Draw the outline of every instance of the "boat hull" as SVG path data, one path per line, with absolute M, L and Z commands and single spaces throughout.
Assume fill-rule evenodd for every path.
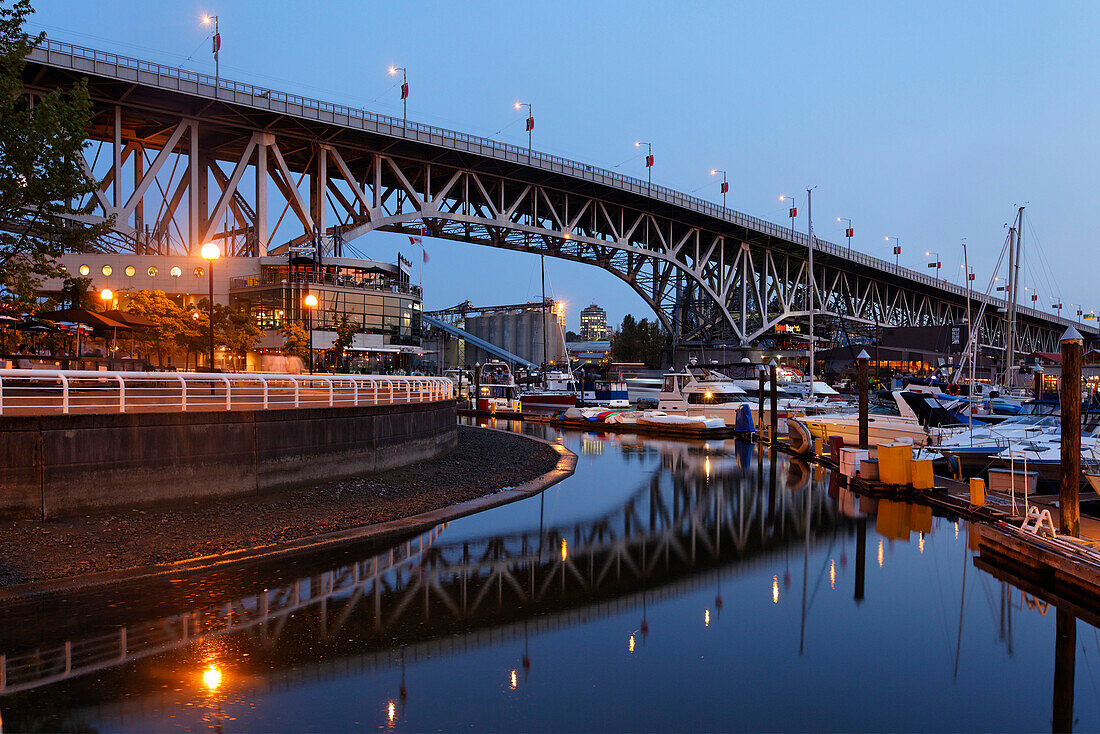
M 524 409 L 537 409 L 562 410 L 574 407 L 577 403 L 577 399 L 575 394 L 567 393 L 533 393 L 521 395 L 520 400 L 521 404 Z

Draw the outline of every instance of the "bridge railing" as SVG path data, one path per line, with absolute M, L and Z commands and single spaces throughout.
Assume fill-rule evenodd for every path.
M 808 247 L 808 235 L 664 186 L 650 184 L 643 180 L 617 172 L 504 142 L 293 94 L 63 42 L 47 38 L 31 55 L 32 59 L 58 64 L 65 60 L 52 58 L 55 53 L 70 58 L 68 65 L 76 70 L 112 75 L 103 65 L 116 67 L 115 77 L 166 87 L 189 93 L 216 96 L 225 101 L 288 114 L 302 114 L 309 110 L 315 119 L 374 131 L 378 133 L 530 165 L 645 196 Z M 965 288 L 833 243 L 815 237 L 816 248 L 831 255 L 965 297 Z M 1019 314 L 1067 325 L 1073 323 L 1084 329 L 1082 324 L 1039 310 L 1017 306 Z M 1007 309 L 1007 301 L 972 292 L 976 300 Z M 124 75 L 117 74 L 117 66 L 130 71 Z
M 59 414 L 199 412 L 386 405 L 435 402 L 454 398 L 453 382 L 444 377 L 369 375 L 309 375 L 242 373 L 130 372 L 38 370 L 0 370 L 0 416 Z

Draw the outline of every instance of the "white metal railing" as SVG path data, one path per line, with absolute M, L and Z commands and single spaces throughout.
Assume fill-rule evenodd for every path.
M 453 383 L 444 377 L 369 375 L 312 375 L 235 373 L 63 371 L 59 370 L 9 370 L 0 370 L 0 415 L 26 415 L 96 413 L 144 413 L 284 409 L 319 407 L 343 407 L 419 403 L 454 399 Z

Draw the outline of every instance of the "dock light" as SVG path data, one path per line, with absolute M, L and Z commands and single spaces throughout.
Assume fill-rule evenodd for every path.
M 214 262 L 222 256 L 219 246 L 211 241 L 201 246 L 200 252 L 201 256 L 208 261 L 208 293 L 209 297 L 208 304 L 209 330 L 209 369 L 213 372 L 214 366 L 214 311 L 213 278 Z
M 114 294 L 112 290 L 108 288 L 105 288 L 100 291 L 100 298 L 105 302 L 109 302 L 113 300 Z

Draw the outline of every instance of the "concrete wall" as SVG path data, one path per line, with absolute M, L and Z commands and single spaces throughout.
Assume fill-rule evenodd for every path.
M 0 418 L 0 517 L 51 518 L 85 510 L 248 494 L 309 482 L 319 482 L 411 464 L 453 449 L 458 442 L 454 401 L 425 404 L 315 409 L 159 414 L 64 415 Z

